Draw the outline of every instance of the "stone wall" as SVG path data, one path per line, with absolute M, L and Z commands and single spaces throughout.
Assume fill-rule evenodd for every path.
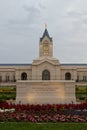
M 69 103 L 74 103 L 76 102 L 75 91 L 75 85 L 73 81 L 65 81 L 61 80 L 57 81 L 43 81 L 45 82 L 38 80 L 40 81 L 36 81 L 35 80 L 31 81 L 17 81 L 17 87 L 16 92 L 17 90 L 16 94 L 17 92 L 16 99 L 16 103 L 20 103 L 27 104 L 25 103 L 34 104 L 55 104 L 62 103 L 60 104 Z

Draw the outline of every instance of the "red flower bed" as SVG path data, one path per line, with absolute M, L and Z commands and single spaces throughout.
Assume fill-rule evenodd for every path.
M 16 105 L 14 104 L 0 103 L 0 108 L 4 110 L 6 109 L 10 109 L 14 108 L 15 110 L 16 111 L 11 111 L 5 112 L 7 111 L 0 112 L 0 121 L 19 121 L 36 122 L 87 122 L 87 103 L 79 104 L 65 104 L 61 105 L 63 104 L 49 105 L 51 104 L 43 105 L 31 105 L 27 104 L 27 105 L 20 104 Z

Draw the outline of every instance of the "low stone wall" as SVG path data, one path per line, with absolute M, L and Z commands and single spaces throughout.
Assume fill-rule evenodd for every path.
M 16 88 L 17 86 L 16 93 L 16 103 L 20 103 L 25 104 L 29 103 L 30 104 L 57 104 L 61 103 L 59 104 L 70 103 L 74 103 L 76 102 L 75 91 L 75 85 L 74 81 L 57 80 L 57 81 L 52 80 L 47 81 L 37 80 L 39 81 L 32 80 L 34 81 L 30 81 L 26 80 L 28 81 L 17 81 Z

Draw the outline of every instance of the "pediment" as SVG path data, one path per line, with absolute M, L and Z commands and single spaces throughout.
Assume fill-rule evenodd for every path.
M 34 60 L 33 61 L 32 65 L 38 65 L 42 64 L 47 63 L 54 65 L 60 65 L 59 61 L 57 59 L 45 57 L 46 58 L 41 58 Z

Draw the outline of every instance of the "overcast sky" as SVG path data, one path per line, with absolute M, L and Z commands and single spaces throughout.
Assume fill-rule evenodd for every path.
M 0 0 L 0 63 L 32 63 L 32 60 L 39 57 L 39 39 L 42 35 L 44 31 L 45 27 L 44 26 L 45 22 L 48 26 L 48 31 L 51 37 L 53 37 L 54 53 L 54 57 L 59 59 L 61 64 L 62 63 L 87 63 L 87 0 Z

